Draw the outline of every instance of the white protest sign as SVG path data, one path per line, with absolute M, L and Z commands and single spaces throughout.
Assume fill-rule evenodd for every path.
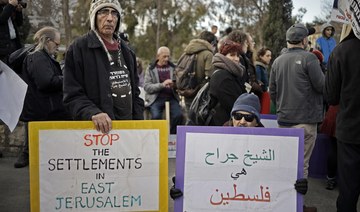
M 299 129 L 294 130 L 295 134 L 287 133 L 287 129 L 228 128 L 223 127 L 193 128 L 189 131 L 185 135 L 185 139 L 181 139 L 183 131 L 178 129 L 177 163 L 176 178 L 176 187 L 181 188 L 184 194 L 181 200 L 175 204 L 175 211 L 195 211 L 199 212 L 220 211 L 250 211 L 254 212 L 287 211 L 296 211 L 296 208 L 302 208 L 302 200 L 297 193 L 294 187 L 296 180 L 302 176 L 303 164 L 302 154 L 299 158 L 299 152 L 304 152 L 301 144 L 303 137 L 303 131 Z M 182 165 L 178 160 L 183 159 L 183 169 L 177 167 Z M 185 140 L 185 147 L 180 145 Z M 184 154 L 180 153 L 184 150 Z
M 159 210 L 158 197 L 159 187 L 159 134 L 158 130 L 112 130 L 110 134 L 102 134 L 92 130 L 40 130 L 39 135 L 39 157 L 41 162 L 40 167 L 40 211 L 63 211 L 67 209 L 90 211 L 136 211 Z
M 93 130 L 94 126 L 91 121 L 65 121 L 29 122 L 30 180 L 30 199 L 32 212 L 65 211 L 104 211 L 108 212 L 119 211 L 146 211 L 163 212 L 168 211 L 168 124 L 165 120 L 145 121 L 112 121 L 112 130 L 107 135 Z

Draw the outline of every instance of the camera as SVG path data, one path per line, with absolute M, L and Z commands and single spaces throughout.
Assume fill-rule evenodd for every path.
M 27 2 L 23 0 L 18 0 L 18 4 L 19 4 L 24 8 L 28 7 L 27 6 Z

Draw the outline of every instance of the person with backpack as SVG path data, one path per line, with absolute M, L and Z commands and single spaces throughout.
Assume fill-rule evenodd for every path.
M 28 86 L 23 109 L 20 120 L 26 123 L 30 121 L 47 121 L 70 120 L 72 119 L 65 109 L 63 102 L 63 77 L 60 65 L 54 58 L 60 44 L 60 32 L 56 29 L 52 27 L 44 27 L 35 33 L 34 38 L 36 45 L 35 50 L 29 53 L 24 62 L 22 77 Z M 29 158 L 27 132 L 27 123 L 25 127 L 26 132 L 23 150 L 14 165 L 15 168 L 19 168 L 26 167 L 29 163 Z
M 245 72 L 245 68 L 239 62 L 240 58 L 240 54 L 244 53 L 247 48 L 247 44 L 243 45 L 229 40 L 225 40 L 219 50 L 220 53 L 216 53 L 213 58 L 213 64 L 216 70 L 211 77 L 210 82 L 209 92 L 211 97 L 211 104 L 216 106 L 214 108 L 215 111 L 209 125 L 214 126 L 222 126 L 230 118 L 230 114 L 232 107 L 238 96 L 246 92 L 243 76 Z
M 183 121 L 182 109 L 179 103 L 180 100 L 178 95 L 175 90 L 175 84 L 174 82 L 175 78 L 174 73 L 175 65 L 170 62 L 170 51 L 168 47 L 163 46 L 158 49 L 156 59 L 154 63 L 150 64 L 148 68 L 145 73 L 144 89 L 146 93 L 145 94 L 145 106 L 149 108 L 151 115 L 151 119 L 156 120 L 163 118 L 163 113 L 165 109 L 165 103 L 167 100 L 170 104 L 170 134 L 176 134 L 176 129 L 177 125 L 181 125 Z
M 188 111 L 191 104 L 198 90 L 207 82 L 210 77 L 212 73 L 214 68 L 212 64 L 214 46 L 211 44 L 215 44 L 217 38 L 214 34 L 208 31 L 204 31 L 200 33 L 199 38 L 194 39 L 190 41 L 190 43 L 185 47 L 184 54 L 180 57 L 179 62 L 187 55 L 192 55 L 196 54 L 196 61 L 194 65 L 194 70 L 196 82 L 195 92 L 190 95 L 186 95 L 186 89 L 182 90 L 178 85 L 177 88 L 180 95 L 184 96 L 185 100 L 186 111 Z M 180 65 L 178 62 L 178 68 Z M 191 57 L 186 57 L 189 58 Z

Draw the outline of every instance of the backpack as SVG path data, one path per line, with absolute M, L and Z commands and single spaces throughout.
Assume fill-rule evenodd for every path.
M 211 102 L 211 97 L 209 91 L 210 85 L 208 81 L 198 92 L 195 97 L 190 106 L 188 113 L 188 120 L 186 124 L 186 125 L 207 126 L 208 126 L 212 118 L 215 113 L 215 110 L 213 105 L 215 105 L 214 102 Z
M 198 82 L 197 81 L 196 74 L 195 70 L 197 62 L 197 54 L 188 54 L 184 53 L 179 59 L 178 64 L 176 65 L 174 73 L 175 73 L 176 85 L 178 93 L 182 96 L 187 97 L 193 97 L 199 89 L 200 87 Z
M 34 50 L 36 46 L 35 44 L 32 44 L 26 47 L 23 47 L 10 54 L 9 59 L 9 65 L 17 74 L 21 74 L 22 72 L 23 62 L 26 57 L 29 53 L 30 52 Z

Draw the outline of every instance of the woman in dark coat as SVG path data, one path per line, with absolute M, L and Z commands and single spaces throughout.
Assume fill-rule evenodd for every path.
M 63 94 L 62 90 L 63 84 L 63 77 L 59 62 L 54 59 L 60 42 L 60 34 L 57 29 L 50 27 L 44 27 L 37 32 L 34 36 L 34 40 L 36 41 L 37 45 L 34 51 L 32 52 L 26 57 L 23 70 L 24 70 L 22 75 L 24 80 L 28 85 L 28 89 L 25 100 L 24 108 L 21 116 L 21 120 L 26 122 L 33 121 L 66 120 L 70 118 L 64 107 L 62 102 Z
M 70 116 L 66 111 L 62 101 L 63 95 L 62 89 L 63 85 L 63 78 L 61 69 L 59 64 L 55 59 L 55 55 L 60 44 L 60 32 L 56 29 L 52 27 L 44 27 L 34 34 L 34 39 L 36 43 L 36 47 L 25 59 L 22 76 L 24 80 L 28 85 L 28 89 L 26 94 L 23 111 L 19 120 L 26 122 L 35 121 L 67 120 L 70 120 Z M 17 168 L 21 168 L 27 166 L 29 162 L 28 145 L 28 140 L 26 135 L 25 143 L 23 151 L 14 165 Z
M 213 74 L 210 80 L 210 88 L 209 90 L 211 98 L 211 104 L 215 105 L 215 113 L 209 125 L 216 126 L 223 126 L 224 123 L 230 119 L 230 113 L 233 105 L 236 100 L 241 94 L 246 92 L 244 83 L 243 76 L 245 69 L 239 62 L 240 58 L 239 54 L 240 55 L 243 51 L 242 45 L 229 40 L 225 40 L 220 48 L 220 53 L 216 53 L 213 58 L 213 64 L 216 70 Z

